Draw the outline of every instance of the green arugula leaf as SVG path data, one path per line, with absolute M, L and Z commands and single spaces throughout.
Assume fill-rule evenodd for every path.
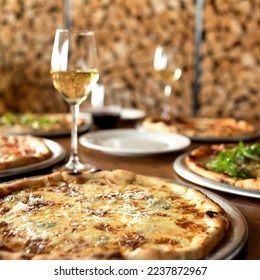
M 2 115 L 0 120 L 0 124 L 4 125 L 8 127 L 12 127 L 18 124 L 24 125 L 30 127 L 34 129 L 38 129 L 50 126 L 61 122 L 60 119 L 52 117 L 51 119 L 48 115 L 43 115 L 39 117 L 35 117 L 32 113 L 28 112 L 27 112 L 23 114 L 17 114 L 9 112 L 7 112 Z
M 248 161 L 252 161 L 260 162 L 260 143 L 256 143 L 251 145 L 245 145 L 241 140 L 237 147 L 232 148 L 219 152 L 217 156 L 213 158 L 208 160 L 205 164 L 209 170 L 218 172 L 222 172 L 229 175 L 229 176 L 246 179 L 247 178 L 254 178 L 254 176 L 251 172 L 247 166 Z
M 8 127 L 13 127 L 19 120 L 19 116 L 10 112 L 5 112 L 1 117 L 1 121 L 0 121 L 2 125 L 4 125 Z

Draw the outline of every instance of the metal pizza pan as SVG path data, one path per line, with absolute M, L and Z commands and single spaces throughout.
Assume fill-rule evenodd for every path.
M 201 186 L 209 188 L 215 190 L 233 194 L 248 197 L 260 199 L 260 191 L 247 189 L 239 188 L 234 186 L 219 182 L 216 182 L 212 180 L 203 177 L 189 170 L 185 163 L 185 159 L 188 155 L 188 153 L 185 153 L 176 158 L 176 159 L 173 164 L 173 167 L 177 174 L 182 177 L 191 182 Z
M 35 163 L 24 166 L 13 168 L 11 168 L 7 170 L 1 170 L 0 173 L 0 178 L 3 178 L 11 176 L 15 176 L 19 174 L 23 174 L 34 171 L 43 169 L 54 165 L 61 161 L 65 158 L 66 154 L 66 152 L 63 146 L 62 146 L 58 143 L 52 140 L 43 138 L 45 142 L 52 152 L 52 156 L 49 158 L 40 162 Z

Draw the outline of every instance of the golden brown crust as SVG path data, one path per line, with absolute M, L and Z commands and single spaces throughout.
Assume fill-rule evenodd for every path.
M 213 171 L 208 170 L 201 166 L 192 158 L 188 158 L 185 158 L 185 162 L 189 169 L 195 173 L 203 177 L 217 182 L 226 183 L 231 185 L 235 185 L 236 179 L 222 173 L 218 173 Z
M 32 256 L 27 254 L 19 253 L 9 252 L 1 250 L 0 251 L 0 260 L 28 260 L 32 258 Z
M 95 228 L 93 239 L 97 238 L 97 233 L 101 233 L 104 239 L 104 232 L 110 236 L 109 246 L 104 243 L 96 244 L 95 247 L 100 247 L 102 253 L 89 253 L 97 248 L 91 249 L 90 237 L 84 235 L 84 239 L 78 240 L 82 223 L 72 226 L 77 222 L 74 218 L 70 224 L 71 228 L 66 228 L 66 235 L 72 230 L 68 236 L 74 240 L 64 239 L 60 248 L 60 241 L 52 250 L 56 253 L 48 252 L 48 243 L 43 247 L 45 241 L 38 237 L 32 240 L 27 237 L 26 244 L 29 254 L 20 251 L 19 246 L 13 253 L 10 247 L 12 243 L 0 244 L 0 259 L 122 259 L 201 259 L 215 248 L 226 234 L 229 224 L 227 215 L 221 207 L 201 192 L 197 190 L 186 187 L 158 178 L 140 175 L 124 170 L 115 170 L 92 173 L 83 172 L 77 175 L 72 175 L 66 172 L 58 172 L 45 176 L 0 185 L 0 207 L 4 201 L 5 207 L 9 204 L 3 199 L 11 194 L 21 195 L 25 198 L 13 206 L 15 211 L 22 209 L 25 221 L 26 208 L 31 209 L 35 217 L 31 225 L 40 222 L 39 226 L 42 227 L 43 217 L 49 221 L 62 221 L 62 208 L 65 202 L 64 222 L 68 219 L 72 211 L 78 211 L 77 218 L 84 213 L 82 217 L 85 224 L 88 218 L 95 218 L 90 226 Z M 55 207 L 56 218 L 51 219 L 46 216 Z M 3 218 L 0 222 L 4 227 L 9 225 L 4 220 L 4 210 L 0 208 Z M 43 211 L 44 215 L 38 221 L 35 215 Z M 81 249 L 76 255 L 72 254 L 76 247 Z M 190 235 L 186 240 L 182 236 L 186 232 Z M 78 207 L 70 209 L 75 202 Z M 47 208 L 41 209 L 47 205 L 51 205 L 51 209 Z M 51 200 L 54 195 L 59 200 Z M 92 203 L 82 204 L 85 200 Z M 52 245 L 56 236 L 52 236 Z M 39 228 L 31 228 L 37 232 Z M 167 226 L 170 226 L 170 231 L 167 231 Z M 184 245 L 179 242 L 183 239 Z M 77 234 L 75 240 L 74 230 Z M 90 205 L 95 209 L 89 209 Z M 45 201 L 44 196 L 49 198 Z M 32 200 L 32 204 L 27 204 Z M 7 249 L 3 251 L 5 245 Z
M 246 189 L 256 190 L 260 190 L 260 180 L 258 179 L 248 179 L 244 180 L 236 180 L 235 185 L 237 187 L 238 187 Z
M 30 136 L 24 136 L 18 135 L 20 136 L 0 136 L 0 149 L 1 155 L 0 166 L 0 170 L 5 170 L 18 167 L 25 166 L 31 164 L 40 162 L 49 158 L 52 156 L 52 152 L 45 142 L 43 138 Z

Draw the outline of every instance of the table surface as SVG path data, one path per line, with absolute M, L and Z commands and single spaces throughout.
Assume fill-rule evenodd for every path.
M 191 183 L 176 174 L 173 168 L 173 162 L 181 153 L 189 151 L 202 143 L 193 143 L 188 147 L 184 151 L 164 154 L 144 156 L 119 156 L 103 153 L 99 151 L 91 150 L 79 144 L 79 155 L 82 162 L 88 163 L 92 164 L 98 168 L 103 170 L 124 169 L 144 175 L 153 176 L 171 179 L 181 183 Z M 237 257 L 239 259 L 256 260 L 260 260 L 260 200 L 258 199 L 241 196 L 233 194 L 230 194 L 210 189 L 210 191 L 222 197 L 235 206 L 242 214 L 246 220 L 248 227 L 248 240 L 245 247 Z M 65 147 L 69 156 L 70 146 L 70 137 L 66 138 L 57 138 L 55 140 Z
M 144 175 L 153 176 L 174 180 L 180 183 L 186 183 L 193 184 L 177 175 L 173 168 L 173 163 L 176 157 L 177 157 L 184 152 L 188 152 L 195 147 L 202 144 L 200 143 L 193 143 L 183 151 L 179 152 L 145 156 L 119 156 L 107 154 L 97 151 L 91 150 L 79 144 L 79 155 L 82 162 L 88 163 L 92 164 L 98 168 L 103 170 L 124 169 Z M 210 189 L 210 191 L 222 197 L 235 206 L 243 215 L 248 225 L 248 239 L 245 247 L 237 257 L 239 259 L 256 260 L 260 260 L 260 200 L 258 199 L 241 196 L 233 194 L 230 194 Z M 53 140 L 61 144 L 67 150 L 67 156 L 65 160 L 67 160 L 70 152 L 70 137 L 53 138 Z M 48 170 L 40 171 L 40 174 L 52 171 L 47 169 Z M 28 173 L 22 176 L 25 177 L 30 175 Z

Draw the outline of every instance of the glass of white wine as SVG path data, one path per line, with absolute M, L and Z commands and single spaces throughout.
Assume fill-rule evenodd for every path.
M 90 164 L 81 163 L 78 154 L 78 142 L 77 121 L 79 110 L 79 105 L 87 98 L 91 91 L 93 85 L 97 83 L 99 76 L 97 61 L 97 53 L 95 39 L 95 35 L 93 31 L 80 31 L 64 29 L 57 29 L 55 35 L 53 46 L 51 61 L 51 69 L 50 71 L 55 89 L 60 93 L 68 104 L 69 104 L 72 117 L 71 140 L 71 150 L 69 160 L 65 165 L 58 168 L 58 170 L 64 170 L 73 173 L 78 173 L 84 170 L 92 171 L 96 168 Z
M 154 57 L 153 66 L 156 72 L 156 75 L 159 80 L 163 82 L 164 86 L 164 95 L 162 108 L 161 115 L 161 119 L 168 121 L 174 118 L 173 117 L 171 111 L 171 107 L 170 98 L 172 91 L 172 84 L 178 80 L 179 80 L 182 74 L 180 56 L 177 48 L 168 46 L 158 46 L 155 50 Z

